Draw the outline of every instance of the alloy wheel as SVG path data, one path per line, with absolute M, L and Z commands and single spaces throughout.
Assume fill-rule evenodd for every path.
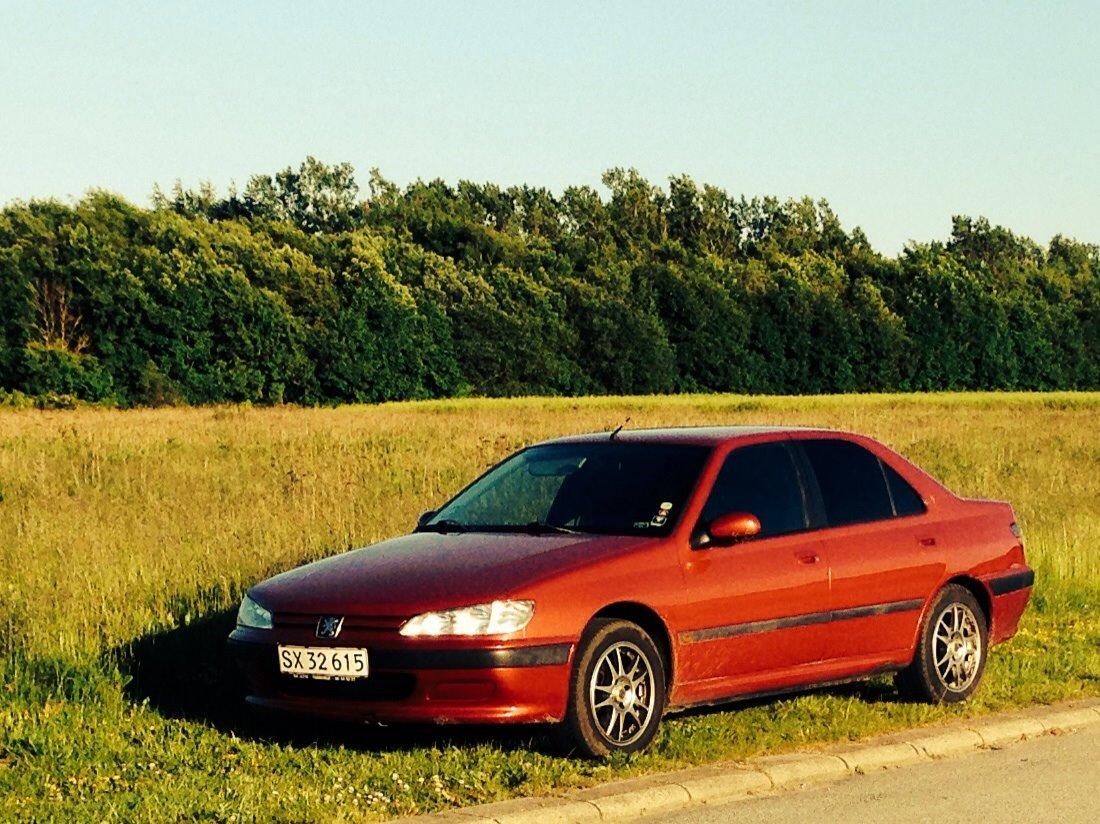
M 939 616 L 933 634 L 933 661 L 938 675 L 947 689 L 956 692 L 964 692 L 979 674 L 982 653 L 982 641 L 977 618 L 967 605 L 955 602 L 949 605 Z
M 589 685 L 589 705 L 601 735 L 614 745 L 621 747 L 630 745 L 642 736 L 655 709 L 657 697 L 651 664 L 640 648 L 629 641 L 619 641 L 606 648 L 593 670 Z

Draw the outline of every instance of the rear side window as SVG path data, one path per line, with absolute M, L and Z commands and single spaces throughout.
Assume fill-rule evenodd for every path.
M 724 462 L 703 510 L 702 518 L 705 523 L 721 515 L 734 512 L 745 512 L 755 515 L 761 524 L 761 536 L 766 537 L 803 529 L 807 526 L 800 482 L 792 456 L 784 444 L 771 443 L 743 447 L 731 452 Z
M 887 480 L 888 486 L 893 502 L 896 515 L 901 516 L 920 514 L 924 512 L 926 508 L 918 493 L 894 469 L 882 462 L 882 468 Z
M 824 507 L 826 522 L 830 527 L 891 518 L 894 514 L 886 479 L 877 457 L 859 445 L 843 440 L 802 441 L 802 447 L 816 477 Z

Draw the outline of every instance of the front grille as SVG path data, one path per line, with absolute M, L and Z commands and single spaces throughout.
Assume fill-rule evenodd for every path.
M 376 701 L 397 701 L 410 697 L 415 687 L 415 676 L 405 673 L 373 673 L 365 679 L 351 681 L 323 680 L 297 678 L 281 675 L 277 677 L 276 688 L 280 693 L 288 696 L 306 698 L 325 698 L 337 700 Z

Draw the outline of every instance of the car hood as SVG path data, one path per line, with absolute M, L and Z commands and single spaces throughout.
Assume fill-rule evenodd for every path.
M 654 539 L 622 536 L 566 535 L 532 535 L 509 533 L 473 533 L 455 534 L 415 533 L 317 561 L 275 576 L 253 587 L 249 594 L 269 610 L 278 613 L 405 616 L 429 610 L 468 605 L 506 597 L 527 584 L 610 555 L 619 554 Z

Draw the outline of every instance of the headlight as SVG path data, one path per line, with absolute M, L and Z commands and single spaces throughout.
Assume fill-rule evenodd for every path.
M 404 636 L 469 636 L 506 634 L 520 631 L 527 626 L 533 616 L 534 601 L 498 601 L 461 608 L 420 614 L 408 620 L 401 628 L 400 634 Z
M 246 594 L 239 608 L 237 616 L 237 625 L 259 629 L 269 629 L 273 627 L 272 613 L 263 607 Z

